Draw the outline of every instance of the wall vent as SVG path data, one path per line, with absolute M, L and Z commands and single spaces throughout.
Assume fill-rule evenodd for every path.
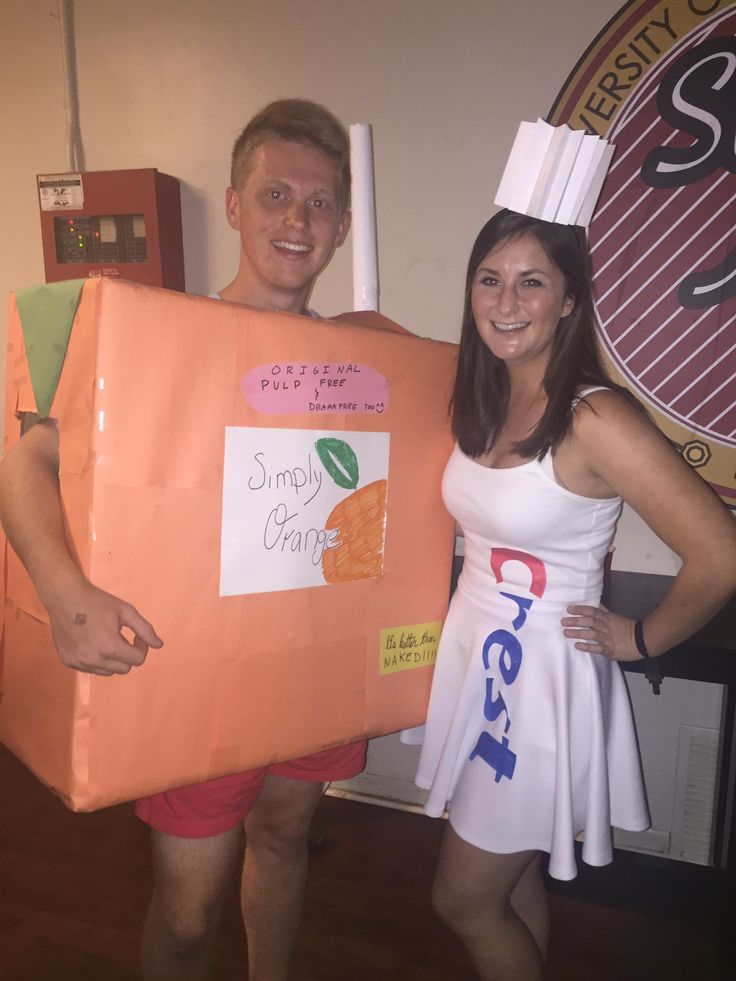
M 719 741 L 719 730 L 683 725 L 679 730 L 677 765 L 670 853 L 672 858 L 703 865 L 713 865 L 713 823 L 715 806 Z

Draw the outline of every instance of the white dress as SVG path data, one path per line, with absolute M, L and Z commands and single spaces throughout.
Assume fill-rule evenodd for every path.
M 612 861 L 611 825 L 641 831 L 650 825 L 629 698 L 618 664 L 598 655 L 581 652 L 564 635 L 560 621 L 569 603 L 599 604 L 603 565 L 621 508 L 621 499 L 590 499 L 570 492 L 556 482 L 550 456 L 508 469 L 490 469 L 467 457 L 456 446 L 443 478 L 443 498 L 465 533 L 465 563 L 443 628 L 416 783 L 430 792 L 425 811 L 440 817 L 449 801 L 449 821 L 459 837 L 488 852 L 508 853 L 532 849 L 550 852 L 550 875 L 565 880 L 576 877 L 574 838 L 584 831 L 583 860 L 594 866 Z

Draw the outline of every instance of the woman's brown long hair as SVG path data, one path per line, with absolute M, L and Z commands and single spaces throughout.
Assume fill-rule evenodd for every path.
M 492 448 L 507 418 L 509 395 L 508 373 L 504 362 L 493 355 L 482 341 L 474 320 L 471 304 L 472 285 L 478 268 L 487 254 L 501 244 L 532 233 L 564 277 L 566 293 L 575 300 L 572 312 L 560 320 L 553 338 L 551 356 L 544 375 L 543 386 L 548 402 L 539 424 L 528 438 L 514 445 L 514 451 L 524 458 L 541 458 L 564 438 L 572 425 L 572 410 L 577 390 L 582 385 L 600 385 L 629 394 L 611 381 L 603 365 L 595 333 L 590 260 L 582 228 L 555 224 L 504 210 L 489 220 L 477 237 L 470 256 L 466 279 L 464 308 L 455 387 L 450 406 L 453 432 L 461 450 L 470 457 L 478 457 Z

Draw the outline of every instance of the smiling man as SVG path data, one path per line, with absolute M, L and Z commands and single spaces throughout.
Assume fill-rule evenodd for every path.
M 221 292 L 222 299 L 269 309 L 303 313 L 316 278 L 345 239 L 350 225 L 349 200 L 350 177 L 347 138 L 343 127 L 321 107 L 297 100 L 287 100 L 272 104 L 255 117 L 237 140 L 233 152 L 231 184 L 226 193 L 226 214 L 229 225 L 240 233 L 240 266 L 235 280 Z
M 246 839 L 241 896 L 248 943 L 250 981 L 286 981 L 301 910 L 307 870 L 307 832 L 325 782 L 353 777 L 364 766 L 365 742 L 285 763 L 155 795 L 137 802 L 136 813 L 152 827 L 154 892 L 144 931 L 143 970 L 145 981 L 192 981 L 210 976 L 217 925 Z M 225 301 L 313 316 L 307 305 L 316 278 L 345 239 L 349 228 L 349 145 L 344 126 L 322 106 L 292 98 L 271 103 L 251 120 L 234 145 L 230 186 L 226 192 L 226 220 L 240 235 L 240 259 L 236 278 L 218 294 Z M 130 604 L 98 589 L 85 578 L 70 555 L 64 529 L 58 479 L 59 453 L 58 428 L 53 420 L 42 420 L 22 438 L 0 468 L 0 514 L 7 536 L 27 568 L 48 611 L 57 649 L 65 666 L 101 675 L 123 674 L 143 664 L 149 648 L 163 645 L 154 628 Z M 135 635 L 130 643 L 120 631 L 125 626 Z

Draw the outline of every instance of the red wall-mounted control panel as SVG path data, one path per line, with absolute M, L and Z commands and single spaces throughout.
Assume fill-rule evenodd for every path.
M 127 170 L 41 175 L 37 177 L 46 282 L 88 277 L 112 276 L 181 291 L 185 288 L 179 180 L 150 168 Z

